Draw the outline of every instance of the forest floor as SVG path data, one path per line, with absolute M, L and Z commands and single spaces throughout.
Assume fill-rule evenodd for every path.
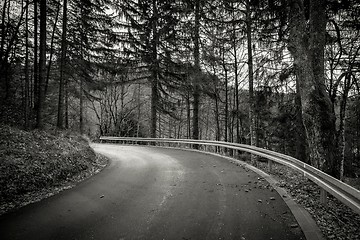
M 303 206 L 313 217 L 326 239 L 337 239 L 342 240 L 344 239 L 349 240 L 360 239 L 360 216 L 351 209 L 332 196 L 328 194 L 327 203 L 326 205 L 320 203 L 320 189 L 316 184 L 309 180 L 300 173 L 289 168 L 275 163 L 273 164 L 271 173 L 268 172 L 267 163 L 258 161 L 256 167 L 273 176 L 278 182 L 279 186 L 285 189 L 299 205 Z
M 72 187 L 78 182 L 87 178 L 98 172 L 105 167 L 107 163 L 107 159 L 102 156 L 98 155 L 91 149 L 87 140 L 79 135 L 75 135 L 69 132 L 51 131 L 25 131 L 4 125 L 0 125 L 0 215 L 4 213 L 21 207 L 33 202 L 39 201 L 44 198 L 51 196 L 61 191 Z

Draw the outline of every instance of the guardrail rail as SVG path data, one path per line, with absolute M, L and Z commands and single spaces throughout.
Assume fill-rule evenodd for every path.
M 325 204 L 327 197 L 327 193 L 331 194 L 343 203 L 352 209 L 358 214 L 360 214 L 360 191 L 319 170 L 316 168 L 290 156 L 272 151 L 248 145 L 233 143 L 218 141 L 197 140 L 187 139 L 157 138 L 114 137 L 111 136 L 101 136 L 100 138 L 101 142 L 107 141 L 114 142 L 135 143 L 170 144 L 168 145 L 175 144 L 178 148 L 182 145 L 186 145 L 191 148 L 195 145 L 204 147 L 205 152 L 208 145 L 217 148 L 224 148 L 226 151 L 231 150 L 235 155 L 239 151 L 247 152 L 268 159 L 268 167 L 271 172 L 271 165 L 272 161 L 289 167 L 302 173 L 320 187 L 320 201 Z

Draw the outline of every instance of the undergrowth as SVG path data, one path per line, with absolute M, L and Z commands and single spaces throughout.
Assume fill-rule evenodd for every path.
M 73 183 L 78 181 L 91 175 L 106 165 L 106 159 L 96 155 L 85 138 L 65 131 L 51 131 L 53 132 L 35 130 L 33 131 L 25 131 L 4 125 L 0 125 L 0 214 L 50 195 L 69 187 Z
M 360 216 L 351 209 L 329 194 L 327 200 L 327 204 L 320 203 L 320 190 L 319 186 L 309 180 L 302 174 L 285 166 L 274 163 L 270 174 L 279 182 L 279 186 L 286 189 L 287 191 L 297 203 L 304 207 L 313 217 L 326 239 L 352 240 L 356 239 L 360 239 Z M 263 162 L 257 162 L 256 167 L 268 173 L 267 163 Z

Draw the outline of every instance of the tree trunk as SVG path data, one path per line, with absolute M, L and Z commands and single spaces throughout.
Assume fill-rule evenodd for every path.
M 233 12 L 232 19 L 233 17 L 232 30 L 232 45 L 234 57 L 234 66 L 235 86 L 235 110 L 236 116 L 235 114 L 236 128 L 236 142 L 239 143 L 240 143 L 240 133 L 239 114 L 239 79 L 238 64 L 237 53 L 237 49 L 236 42 L 237 44 L 236 37 L 236 33 L 235 16 Z
M 161 119 L 162 121 L 161 116 L 161 115 L 162 114 L 158 113 L 158 137 L 161 138 L 162 136 Z
M 237 51 L 235 38 L 233 43 L 234 57 L 234 66 L 235 84 L 235 105 L 236 109 L 235 110 L 236 114 L 235 118 L 236 124 L 236 142 L 239 143 L 240 143 L 240 134 L 239 115 L 239 91 L 238 70 Z M 235 30 L 234 32 L 234 39 L 235 37 Z
M 6 7 L 8 3 L 8 1 L 6 0 L 3 3 L 3 8 L 2 6 L 3 12 L 2 10 L 1 25 L 1 35 L 0 52 L 0 60 L 4 59 L 3 58 L 4 48 L 5 44 L 6 32 L 6 26 L 5 22 L 6 16 Z
M 7 64 L 5 54 L 5 42 L 7 34 L 6 33 L 6 26 L 7 24 L 5 23 L 6 17 L 6 10 L 8 3 L 8 1 L 6 0 L 3 3 L 2 10 L 1 25 L 1 34 L 0 53 L 0 83 L 3 81 L 7 82 Z M 1 96 L 0 100 L 6 99 L 5 97 Z
M 235 103 L 236 105 L 235 96 L 235 92 L 233 87 L 232 89 L 233 91 L 231 100 L 230 101 L 231 107 L 232 105 L 231 111 L 232 113 L 231 116 L 230 131 L 229 135 L 230 133 L 230 142 L 234 142 L 235 140 L 234 141 L 235 137 L 234 134 L 235 118 L 234 109 L 236 109 Z
M 352 75 L 351 73 L 347 73 L 345 78 L 344 81 L 344 91 L 341 97 L 340 106 L 340 113 L 339 124 L 338 137 L 339 153 L 340 157 L 339 168 L 339 178 L 342 182 L 344 178 L 344 167 L 345 159 L 346 141 L 345 130 L 346 114 L 346 110 L 348 95 L 351 88 L 352 83 L 351 82 Z
M 325 0 L 310 1 L 310 33 L 308 36 L 307 23 L 304 11 L 303 1 L 299 0 L 290 0 L 290 17 L 289 28 L 290 32 L 288 48 L 294 58 L 294 62 L 296 74 L 299 79 L 299 85 L 302 107 L 302 115 L 308 141 L 310 156 L 310 160 L 312 165 L 333 176 L 339 177 L 339 173 L 337 163 L 337 151 L 335 117 L 329 96 L 326 91 L 325 87 L 324 68 L 324 57 L 325 35 L 326 18 L 325 13 Z
M 193 79 L 193 127 L 192 138 L 195 139 L 199 139 L 199 114 L 200 94 L 199 79 L 201 71 L 200 70 L 200 49 L 199 45 L 200 35 L 200 1 L 202 0 L 196 0 L 195 5 L 195 16 L 194 37 L 194 61 L 195 73 L 196 73 Z M 194 149 L 198 147 L 198 145 L 194 145 Z
M 46 0 L 41 0 L 40 3 L 40 48 L 39 69 L 39 96 L 37 114 L 37 128 L 43 128 L 44 123 L 43 122 L 43 115 L 45 100 L 44 89 L 46 74 L 46 19 Z
M 137 124 L 137 132 L 136 137 L 140 137 L 139 132 L 140 134 L 140 130 L 141 114 L 141 87 L 140 83 L 138 83 L 137 90 L 137 117 L 138 115 Z
M 25 30 L 25 89 L 24 114 L 24 127 L 26 130 L 29 129 L 29 125 L 30 105 L 30 99 L 29 94 L 30 88 L 29 69 L 29 48 L 28 29 L 28 24 L 29 4 L 29 0 L 27 0 L 26 3 L 26 11 Z
M 157 118 L 157 109 L 158 95 L 158 91 L 157 74 L 155 73 L 153 73 L 152 78 L 153 78 L 151 84 L 151 125 L 150 130 L 151 134 L 149 135 L 153 138 L 156 138 Z
M 60 69 L 59 90 L 58 108 L 57 119 L 57 127 L 63 130 L 64 126 L 64 113 L 65 91 L 65 79 L 64 81 L 66 59 L 67 43 L 67 38 L 66 40 L 67 34 L 67 0 L 63 0 L 63 14 L 62 31 L 61 48 L 60 65 Z
M 224 141 L 227 142 L 228 140 L 228 114 L 229 110 L 228 109 L 229 105 L 228 98 L 228 80 L 227 69 L 225 65 L 225 62 L 223 62 L 223 66 L 225 75 L 225 103 L 224 124 L 225 125 L 224 130 Z M 225 61 L 224 57 L 223 56 L 223 61 Z
M 33 85 L 34 107 L 35 111 L 37 111 L 39 103 L 39 80 L 38 73 L 39 75 L 38 56 L 38 0 L 34 0 L 34 65 L 33 63 L 34 69 L 33 73 L 34 75 L 34 87 Z
M 346 147 L 345 149 L 346 144 L 345 133 L 345 124 L 346 104 L 346 99 L 343 98 L 343 99 L 340 104 L 340 117 L 339 121 L 340 121 L 339 131 L 338 142 L 340 153 L 339 152 L 340 157 L 339 170 L 339 178 L 342 182 L 343 181 L 344 175 L 344 169 L 345 157 L 345 153 Z
M 249 89 L 249 111 L 250 133 L 250 144 L 254 146 L 256 146 L 257 145 L 256 128 L 255 107 L 254 92 L 254 84 L 253 65 L 252 44 L 251 27 L 252 19 L 251 21 L 251 16 L 250 1 L 248 0 L 246 2 L 246 26 L 247 40 L 248 62 L 248 67 Z M 253 162 L 255 160 L 255 156 L 252 153 L 251 157 Z
M 209 105 L 207 107 L 205 104 L 205 109 L 207 109 L 205 119 L 204 126 L 205 124 L 205 139 L 209 139 L 210 138 L 209 134 L 209 130 L 210 126 L 209 128 L 210 112 L 211 112 L 210 103 L 206 103 Z
M 172 120 L 170 116 L 169 115 L 167 119 L 168 121 L 168 138 L 171 138 L 172 136 Z
M 69 79 L 67 78 L 65 78 L 64 86 L 65 90 L 64 93 L 65 91 L 65 111 L 64 115 L 65 121 L 64 128 L 67 129 L 69 128 L 69 87 L 68 89 L 69 83 Z
M 157 2 L 158 1 L 154 0 L 152 2 L 153 14 L 152 19 L 153 17 L 152 30 L 152 58 L 153 62 L 151 68 L 152 77 L 151 82 L 151 115 L 150 134 L 152 138 L 156 138 L 157 118 L 158 93 L 158 77 L 159 79 L 158 70 L 159 72 L 158 63 L 157 48 L 159 39 L 158 38 L 157 25 L 158 17 L 157 6 Z
M 221 140 L 221 131 L 220 124 L 219 107 L 219 98 L 218 94 L 216 94 L 215 103 L 215 113 L 216 129 L 216 140 L 219 141 Z
M 187 139 L 190 139 L 191 137 L 191 110 L 190 105 L 191 107 L 190 100 L 190 94 L 191 93 L 187 92 L 186 101 L 186 108 L 187 112 L 186 110 L 187 122 Z
M 1 85 L 4 85 L 5 93 L 5 97 L 3 97 L 4 101 L 13 98 L 14 92 L 11 85 L 12 84 L 11 80 L 11 76 L 13 73 L 11 70 L 11 65 L 9 61 L 10 58 L 13 58 L 12 54 L 15 54 L 16 44 L 17 46 L 20 27 L 22 26 L 23 18 L 26 12 L 27 8 L 24 7 L 23 0 L 21 3 L 21 8 L 19 7 L 20 12 L 20 16 L 14 21 L 17 21 L 16 25 L 12 25 L 10 22 L 16 23 L 11 20 L 11 11 L 12 13 L 11 1 L 5 1 L 3 7 L 4 7 L 3 11 L 2 24 L 2 32 L 3 36 L 1 36 L 0 59 L 0 81 Z M 5 23 L 5 11 L 7 14 L 8 23 Z M 10 39 L 6 42 L 6 36 L 10 35 Z
M 295 158 L 296 158 L 304 162 L 309 163 L 308 155 L 308 151 L 306 135 L 304 125 L 302 119 L 302 108 L 300 91 L 299 86 L 298 79 L 296 76 L 296 94 L 295 98 L 296 118 L 296 149 Z
M 60 4 L 58 4 L 58 6 L 55 18 L 52 34 L 51 36 L 50 51 L 49 61 L 47 70 L 47 74 L 45 88 L 45 94 L 46 96 L 48 91 L 48 87 L 50 76 L 51 68 L 52 64 L 54 43 L 55 37 L 55 33 L 57 28 L 58 18 L 60 10 Z

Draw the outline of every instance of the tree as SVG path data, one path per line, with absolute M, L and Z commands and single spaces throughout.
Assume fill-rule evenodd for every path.
M 67 42 L 67 0 L 63 0 L 63 10 L 62 29 L 61 46 L 60 67 L 59 89 L 58 111 L 57 118 L 57 127 L 61 129 L 62 128 L 64 128 L 64 119 L 65 87 L 64 85 L 65 81 L 65 66 L 66 62 Z
M 12 82 L 12 78 L 14 74 L 12 70 L 13 65 L 16 62 L 17 58 L 16 54 L 19 53 L 18 45 L 19 41 L 19 32 L 20 32 L 27 6 L 22 3 L 20 3 L 18 7 L 20 8 L 18 14 L 11 14 L 11 9 L 15 6 L 12 6 L 13 2 L 9 0 L 5 0 L 0 6 L 2 7 L 1 22 L 0 26 L 1 28 L 0 51 L 0 85 L 3 92 L 1 99 L 1 101 L 8 101 L 12 97 L 11 86 Z
M 348 2 L 333 4 L 329 4 L 327 31 L 326 51 L 325 53 L 326 65 L 328 74 L 326 79 L 328 84 L 328 90 L 332 105 L 335 110 L 337 119 L 337 141 L 339 148 L 339 176 L 342 181 L 344 174 L 344 167 L 346 160 L 347 145 L 346 140 L 347 116 L 348 114 L 347 107 L 350 100 L 349 98 L 354 96 L 356 92 L 357 75 L 359 71 L 357 66 L 359 62 L 358 57 L 360 49 L 360 42 L 357 40 L 360 33 L 359 24 L 359 20 L 355 16 L 359 8 L 353 1 L 346 1 Z
M 47 5 L 46 0 L 40 0 L 40 50 L 39 57 L 40 55 L 39 62 L 39 95 L 38 99 L 37 118 L 37 125 L 36 123 L 37 128 L 43 128 L 44 122 L 43 115 L 45 100 L 45 90 L 46 68 L 46 38 L 47 40 L 46 33 L 47 35 L 46 28 L 46 24 L 47 18 L 46 20 Z
M 33 72 L 34 84 L 34 91 L 33 89 L 34 95 L 34 110 L 38 112 L 39 98 L 39 66 L 38 49 L 39 51 L 38 45 L 39 47 L 38 40 L 38 17 L 39 19 L 38 12 L 38 1 L 40 0 L 34 0 L 34 48 Z
M 200 0 L 196 0 L 195 3 L 195 7 L 194 11 L 195 16 L 194 31 L 193 35 L 194 47 L 193 51 L 194 59 L 194 63 L 195 75 L 193 85 L 193 127 L 192 138 L 195 139 L 199 139 L 199 113 L 200 95 L 199 80 L 200 76 L 199 76 L 201 71 L 200 68 L 200 33 L 200 20 L 201 16 L 200 13 L 202 5 L 202 1 Z M 199 145 L 195 145 L 193 146 L 197 146 Z
M 337 151 L 335 121 L 335 117 L 328 94 L 326 93 L 324 73 L 324 59 L 325 37 L 326 18 L 325 11 L 325 0 L 321 0 L 311 1 L 307 10 L 301 0 L 292 0 L 288 2 L 290 8 L 289 15 L 289 39 L 288 48 L 294 58 L 295 71 L 299 81 L 300 93 L 302 105 L 302 115 L 309 145 L 310 145 L 310 158 L 312 165 L 334 176 L 339 176 L 337 160 Z M 305 11 L 309 10 L 309 19 L 306 19 Z M 307 20 L 309 20 L 309 35 L 307 29 Z
M 126 20 L 123 25 L 128 31 L 124 36 L 123 40 L 124 44 L 124 51 L 127 56 L 127 62 L 134 68 L 136 68 L 143 73 L 142 78 L 146 78 L 150 84 L 151 88 L 151 123 L 150 136 L 155 137 L 157 130 L 157 122 L 158 112 L 167 112 L 165 108 L 166 101 L 163 101 L 167 95 L 167 89 L 173 84 L 172 79 L 178 77 L 176 73 L 172 72 L 173 68 L 168 66 L 172 66 L 176 65 L 172 59 L 172 51 L 176 48 L 175 35 L 177 31 L 175 27 L 178 21 L 177 17 L 178 7 L 177 2 L 172 2 L 161 0 L 150 0 L 139 2 L 130 0 L 119 3 L 118 8 Z
M 27 0 L 26 3 L 26 14 L 25 25 L 26 23 L 25 30 L 25 80 L 25 94 L 24 99 L 25 97 L 24 104 L 24 127 L 25 129 L 29 129 L 30 125 L 30 121 L 29 123 L 30 117 L 30 86 L 29 65 L 29 33 L 29 0 Z
M 248 67 L 249 89 L 249 110 L 250 132 L 250 144 L 254 146 L 258 145 L 257 144 L 256 129 L 255 110 L 254 89 L 254 79 L 253 66 L 252 39 L 252 29 L 251 8 L 250 1 L 248 0 L 246 2 L 246 32 L 247 40 L 248 62 Z M 252 159 L 253 163 L 255 161 L 254 157 L 256 156 L 252 155 Z

